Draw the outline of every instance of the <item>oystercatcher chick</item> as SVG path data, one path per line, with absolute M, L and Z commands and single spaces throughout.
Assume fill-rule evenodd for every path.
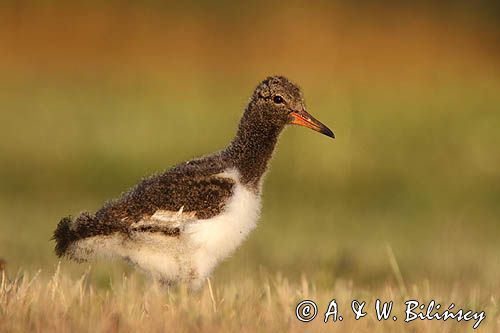
M 307 127 L 333 138 L 333 132 L 306 111 L 302 94 L 298 86 L 282 76 L 267 77 L 257 86 L 242 117 L 235 137 L 225 149 L 210 155 L 184 162 L 164 172 L 145 179 L 118 199 L 110 201 L 94 214 L 85 211 L 75 219 L 66 216 L 59 222 L 53 236 L 56 242 L 55 251 L 59 257 L 65 256 L 77 261 L 83 261 L 96 257 L 122 258 L 152 275 L 156 279 L 168 284 L 179 281 L 184 282 L 194 289 L 199 287 L 218 263 L 232 253 L 255 227 L 259 216 L 262 179 L 280 134 L 287 124 L 295 124 Z

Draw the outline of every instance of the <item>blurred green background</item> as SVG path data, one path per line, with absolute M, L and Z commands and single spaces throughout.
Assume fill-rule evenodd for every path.
M 385 246 L 391 246 L 406 281 L 426 279 L 435 284 L 464 283 L 498 286 L 500 271 L 500 5 L 492 1 L 462 1 L 424 2 L 409 6 L 396 1 L 326 2 L 255 2 L 243 4 L 189 1 L 174 5 L 157 2 L 89 2 L 26 1 L 2 3 L 0 11 L 0 257 L 7 259 L 9 272 L 41 268 L 50 273 L 57 262 L 50 236 L 61 216 L 99 208 L 105 200 L 115 197 L 145 176 L 187 159 L 223 148 L 232 137 L 245 104 L 257 83 L 269 74 L 282 74 L 302 85 L 309 111 L 335 131 L 336 141 L 295 126 L 284 133 L 266 179 L 261 223 L 242 248 L 216 270 L 216 280 L 223 281 L 261 271 L 280 272 L 294 277 L 305 274 L 318 284 L 329 284 L 338 278 L 369 286 L 393 279 Z M 101 278 L 131 270 L 120 263 L 96 265 L 96 276 Z M 76 275 L 88 267 L 64 262 Z

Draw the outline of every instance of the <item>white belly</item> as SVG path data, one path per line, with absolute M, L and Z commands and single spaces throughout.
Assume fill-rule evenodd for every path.
M 245 239 L 248 235 L 256 226 L 260 211 L 260 199 L 259 195 L 249 190 L 245 187 L 237 182 L 235 186 L 234 193 L 222 214 L 207 220 L 203 220 L 190 224 L 185 231 L 185 236 L 189 238 L 194 250 L 192 258 L 192 263 L 201 279 L 207 277 L 215 266 L 222 260 L 231 254 Z

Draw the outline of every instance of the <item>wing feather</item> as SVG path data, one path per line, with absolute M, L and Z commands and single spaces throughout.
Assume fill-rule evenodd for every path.
M 179 235 L 181 231 L 187 223 L 191 223 L 197 221 L 196 212 L 183 212 L 183 206 L 179 211 L 157 210 L 152 216 L 142 219 L 137 222 L 131 224 L 130 227 L 131 231 L 148 232 L 161 232 L 168 235 Z

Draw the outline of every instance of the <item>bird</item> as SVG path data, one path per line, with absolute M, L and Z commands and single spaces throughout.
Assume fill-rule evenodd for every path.
M 75 218 L 68 216 L 60 220 L 53 234 L 56 255 L 81 262 L 97 258 L 121 258 L 148 274 L 155 280 L 167 285 L 182 283 L 195 290 L 200 288 L 218 264 L 232 254 L 256 226 L 260 214 L 263 177 L 267 169 L 281 132 L 289 125 L 300 125 L 317 131 L 331 138 L 336 138 L 330 129 L 307 112 L 302 92 L 299 86 L 283 76 L 269 76 L 256 87 L 243 113 L 234 138 L 225 148 L 215 153 L 181 163 L 161 173 L 145 178 L 118 198 L 105 203 L 102 208 L 93 213 L 85 211 Z

